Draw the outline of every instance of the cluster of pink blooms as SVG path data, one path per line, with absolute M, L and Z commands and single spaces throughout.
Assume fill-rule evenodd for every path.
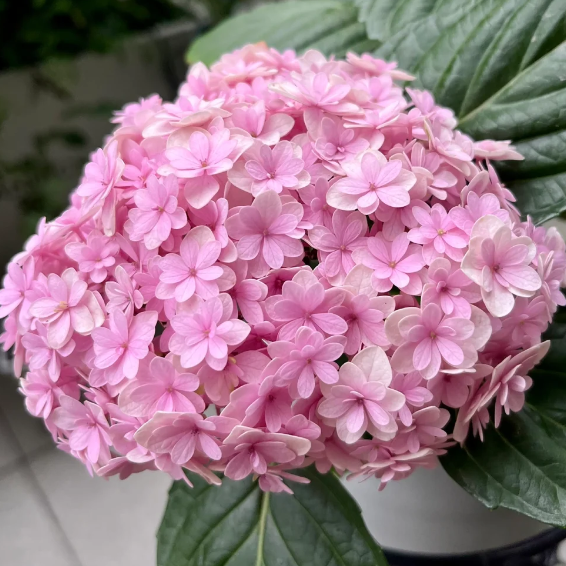
M 290 471 L 314 463 L 319 470 L 378 476 L 383 486 L 421 466 L 431 466 L 452 442 L 463 442 L 469 432 L 480 436 L 491 419 L 497 427 L 503 414 L 520 410 L 531 381 L 527 374 L 549 349 L 541 337 L 558 306 L 566 303 L 560 289 L 566 270 L 565 244 L 557 232 L 521 222 L 512 194 L 500 183 L 490 161 L 521 158 L 507 142 L 474 141 L 457 130 L 453 112 L 436 105 L 430 93 L 397 86 L 394 81 L 412 79 L 391 63 L 351 53 L 341 62 L 311 50 L 302 57 L 253 44 L 226 56 L 210 67 L 194 64 L 174 104 L 153 96 L 128 105 L 113 118 L 118 127 L 91 159 L 65 213 L 50 222 L 42 221 L 37 232 L 9 265 L 0 296 L 0 317 L 6 317 L 2 341 L 5 351 L 13 347 L 15 364 L 28 410 L 44 420 L 59 447 L 83 461 L 92 473 L 106 476 L 158 469 L 180 480 L 188 469 L 212 483 L 221 483 L 217 471 L 236 481 L 253 474 L 263 490 L 291 491 L 283 480 L 305 481 Z

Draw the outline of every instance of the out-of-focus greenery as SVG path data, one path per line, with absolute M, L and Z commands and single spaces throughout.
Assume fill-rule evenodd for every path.
M 187 12 L 168 0 L 0 0 L 0 69 L 32 65 L 51 58 L 71 56 L 84 51 L 105 51 L 112 47 L 115 41 L 132 32 L 145 30 L 159 23 L 182 17 Z

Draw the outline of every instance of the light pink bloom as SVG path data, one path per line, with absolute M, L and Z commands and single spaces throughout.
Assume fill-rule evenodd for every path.
M 43 369 L 39 369 L 36 371 L 31 371 L 27 373 L 25 379 L 20 380 L 21 391 L 25 396 L 25 402 L 27 410 L 34 416 L 46 419 L 51 415 L 53 409 L 60 405 L 59 400 L 62 396 L 72 397 L 74 399 L 79 399 L 80 393 L 78 377 L 73 371 L 63 370 L 56 383 L 51 377 L 47 371 Z
M 220 370 L 214 370 L 205 364 L 199 369 L 198 374 L 199 380 L 204 386 L 205 393 L 216 406 L 226 406 L 230 401 L 230 394 L 242 383 L 259 383 L 263 372 L 267 365 L 271 361 L 269 357 L 258 351 L 252 350 L 248 350 L 233 356 L 229 355 L 224 369 Z
M 443 360 L 451 366 L 460 368 L 471 367 L 477 359 L 477 352 L 487 341 L 491 333 L 491 328 L 487 315 L 473 306 L 471 320 L 461 318 L 444 316 L 440 308 L 435 304 L 428 304 L 423 309 L 411 308 L 401 309 L 388 317 L 385 326 L 386 333 L 391 342 L 398 347 L 391 360 L 392 367 L 397 371 L 407 373 L 416 369 L 427 379 L 433 378 L 438 372 Z
M 481 299 L 481 295 L 477 287 L 457 266 L 444 258 L 437 258 L 431 262 L 427 275 L 429 282 L 423 287 L 422 298 L 423 304 L 436 303 L 446 315 L 452 315 L 462 318 L 469 318 L 471 314 L 470 303 L 478 303 Z
M 517 297 L 514 308 L 511 312 L 503 321 L 501 332 L 505 334 L 506 338 L 511 340 L 514 345 L 518 346 L 522 345 L 526 348 L 533 346 L 541 341 L 541 335 L 545 332 L 552 317 L 549 311 L 546 299 L 542 296 L 537 296 L 530 300 L 524 297 Z
M 447 433 L 443 428 L 447 423 L 450 418 L 450 414 L 446 409 L 430 406 L 421 409 L 413 413 L 411 425 L 400 433 L 390 445 L 397 451 L 402 452 L 407 451 L 412 454 L 419 452 L 422 448 L 426 448 L 437 443 L 439 439 L 446 439 Z
M 183 240 L 180 247 L 179 254 L 168 254 L 161 260 L 159 265 L 161 269 L 160 282 L 156 288 L 156 297 L 160 299 L 174 298 L 179 302 L 183 302 L 192 297 L 195 293 L 204 299 L 208 299 L 219 294 L 219 288 L 216 282 L 223 274 L 222 267 L 215 265 L 221 252 L 221 243 L 215 240 L 210 230 L 206 229 L 210 234 L 205 238 L 200 237 L 202 228 L 192 230 Z
M 108 269 L 115 264 L 117 255 L 119 251 L 119 244 L 113 239 L 109 238 L 94 230 L 87 237 L 87 243 L 77 242 L 70 243 L 65 246 L 65 251 L 67 255 L 78 263 L 78 267 L 81 272 L 90 274 L 90 279 L 95 283 L 101 283 L 107 278 Z
M 91 464 L 97 464 L 101 459 L 104 464 L 110 457 L 109 446 L 111 442 L 108 423 L 101 408 L 87 400 L 84 404 L 63 394 L 59 399 L 60 407 L 53 411 L 52 419 L 55 425 L 67 434 L 71 450 L 84 452 L 87 459 Z
M 484 216 L 491 215 L 495 216 L 508 225 L 510 221 L 508 211 L 501 208 L 499 200 L 496 195 L 490 193 L 486 193 L 480 196 L 474 192 L 469 192 L 466 200 L 467 204 L 463 207 L 456 207 L 450 210 L 449 215 L 456 226 L 465 232 L 470 235 L 475 222 Z
M 393 207 L 402 207 L 408 205 L 410 201 L 408 192 L 416 181 L 415 175 L 409 171 L 403 169 L 400 161 L 394 161 L 388 162 L 384 155 L 379 152 L 368 152 L 363 155 L 361 162 L 353 161 L 341 164 L 347 176 L 339 180 L 331 186 L 327 195 L 327 203 L 338 209 L 345 210 L 353 210 L 357 209 L 364 214 L 371 214 L 376 210 L 381 202 Z
M 423 245 L 423 257 L 428 266 L 436 258 L 445 255 L 455 261 L 461 261 L 464 255 L 464 250 L 469 242 L 466 233 L 459 229 L 441 204 L 436 203 L 431 209 L 420 207 L 413 207 L 413 214 L 421 227 L 411 229 L 408 234 L 409 241 Z
M 360 136 L 356 136 L 356 133 L 351 129 L 344 128 L 340 121 L 331 117 L 327 116 L 322 119 L 320 126 L 320 136 L 315 136 L 314 131 L 312 134 L 315 139 L 315 150 L 319 157 L 326 161 L 339 162 L 353 159 L 369 147 L 369 141 Z M 340 174 L 342 171 L 340 167 L 333 164 L 327 165 L 332 172 Z
M 172 318 L 171 324 L 175 333 L 170 339 L 169 344 L 172 353 L 179 355 L 182 367 L 189 368 L 197 367 L 204 359 L 212 369 L 221 370 L 225 367 L 228 356 L 228 346 L 235 346 L 243 342 L 250 332 L 250 328 L 245 322 L 230 318 L 232 314 L 232 300 L 224 294 L 227 301 L 218 297 L 214 297 L 202 303 L 194 314 L 178 314 Z
M 473 368 L 466 370 L 452 370 L 444 369 L 435 377 L 428 381 L 428 388 L 433 395 L 446 406 L 454 408 L 460 408 L 467 402 L 474 387 L 486 377 L 492 373 L 493 369 L 491 366 L 483 364 L 476 364 Z
M 547 341 L 536 345 L 513 356 L 509 356 L 494 368 L 490 381 L 478 382 L 472 395 L 463 407 L 459 410 L 453 434 L 454 439 L 459 442 L 464 443 L 471 423 L 474 428 L 474 432 L 482 437 L 482 430 L 489 421 L 488 405 L 495 399 L 495 426 L 499 426 L 503 411 L 508 414 L 522 410 L 525 398 L 524 394 L 532 384 L 532 379 L 527 375 L 541 360 L 547 354 L 551 342 Z
M 223 417 L 210 417 L 205 419 L 202 415 L 187 413 L 177 413 L 157 412 L 152 418 L 137 431 L 134 437 L 140 444 L 155 453 L 160 454 L 169 454 L 173 463 L 183 465 L 196 456 L 206 460 L 219 460 L 222 456 L 217 431 L 217 425 L 223 428 L 227 419 Z
M 402 232 L 390 243 L 380 234 L 366 239 L 367 247 L 356 250 L 353 255 L 354 260 L 373 270 L 371 281 L 374 289 L 379 292 L 387 292 L 395 286 L 409 294 L 419 294 L 422 288 L 422 281 L 418 273 L 424 266 L 421 249 L 420 247 L 410 243 L 407 234 Z
M 189 373 L 177 373 L 171 361 L 160 357 L 155 357 L 147 364 L 142 364 L 136 376 L 120 393 L 118 404 L 123 412 L 134 417 L 151 417 L 156 411 L 190 413 L 201 413 L 206 409 L 202 397 L 195 392 L 200 384 L 198 377 Z
M 307 453 L 311 444 L 309 440 L 296 436 L 278 433 L 268 433 L 258 430 L 242 426 L 236 426 L 224 441 L 223 452 L 229 459 L 225 472 L 226 476 L 234 480 L 240 480 L 252 473 L 262 475 L 266 473 L 268 465 L 274 463 L 285 463 L 290 462 Z
M 348 329 L 345 334 L 346 339 L 345 354 L 352 355 L 358 353 L 362 346 L 370 346 L 377 345 L 385 348 L 390 345 L 384 330 L 384 318 L 394 310 L 394 300 L 390 297 L 369 297 L 365 294 L 355 295 L 348 292 L 342 305 L 333 308 L 331 312 L 338 315 L 346 322 Z
M 24 302 L 26 292 L 31 288 L 35 273 L 35 262 L 33 258 L 29 258 L 23 263 L 23 267 L 14 262 L 9 263 L 7 269 L 7 273 L 3 279 L 0 291 L 0 318 L 5 317 L 16 309 Z
M 266 266 L 265 273 L 269 268 L 276 269 L 281 268 L 286 257 L 299 257 L 303 252 L 303 247 L 300 238 L 304 235 L 304 231 L 297 228 L 302 216 L 302 208 L 296 201 L 283 203 L 280 197 L 273 191 L 268 191 L 257 196 L 252 205 L 241 208 L 238 214 L 231 217 L 227 220 L 227 228 L 229 235 L 238 241 L 236 245 L 240 259 L 246 260 L 261 259 Z
M 404 406 L 405 399 L 402 393 L 389 388 L 392 378 L 391 366 L 387 357 L 381 348 L 374 346 L 363 350 L 355 356 L 351 362 L 347 362 L 339 368 L 339 384 L 324 387 L 325 399 L 318 407 L 318 411 L 321 416 L 335 422 L 337 433 L 340 439 L 350 445 L 360 439 L 367 429 L 372 435 L 385 440 L 392 438 L 398 429 L 394 416 L 396 412 Z
M 536 247 L 528 236 L 515 237 L 509 227 L 496 217 L 488 215 L 477 221 L 473 227 L 468 251 L 462 261 L 462 270 L 469 278 L 480 286 L 483 301 L 491 314 L 498 317 L 505 316 L 512 311 L 515 301 L 515 296 L 530 297 L 541 287 L 542 282 L 536 271 L 530 265 L 536 254 Z
M 524 158 L 521 154 L 517 152 L 511 144 L 511 141 L 506 141 L 500 140 L 496 141 L 492 140 L 483 140 L 473 144 L 475 158 L 480 158 L 494 160 L 523 160 Z
M 268 288 L 266 284 L 255 279 L 247 278 L 247 273 L 248 267 L 246 262 L 240 260 L 231 266 L 236 274 L 236 283 L 230 292 L 235 304 L 235 308 L 239 309 L 244 320 L 253 325 L 263 322 L 264 318 L 262 304 L 268 294 Z
M 178 178 L 187 179 L 185 186 L 185 196 L 189 204 L 196 208 L 201 208 L 207 204 L 218 191 L 220 186 L 218 180 L 215 175 L 228 171 L 232 166 L 233 162 L 230 156 L 237 146 L 237 142 L 230 138 L 230 130 L 226 128 L 219 130 L 212 134 L 201 131 L 196 131 L 191 134 L 187 143 L 187 147 L 171 147 L 165 151 L 165 155 L 171 165 L 159 167 L 158 173 L 164 175 L 174 173 Z
M 430 402 L 433 398 L 433 393 L 423 386 L 424 380 L 419 371 L 414 371 L 407 374 L 398 373 L 394 376 L 391 384 L 391 388 L 402 393 L 405 397 L 405 405 L 398 411 L 398 417 L 402 424 L 408 427 L 413 423 L 413 414 L 410 408 L 419 408 Z
M 259 428 L 266 427 L 269 432 L 279 432 L 283 426 L 293 417 L 292 400 L 287 387 L 275 385 L 275 376 L 270 375 L 260 383 L 251 383 L 244 385 L 233 392 L 228 405 L 223 412 L 224 416 L 235 418 L 244 426 Z
M 31 370 L 38 370 L 46 368 L 49 375 L 53 381 L 57 381 L 60 375 L 62 367 L 62 359 L 70 355 L 75 348 L 75 343 L 72 339 L 58 349 L 54 349 L 48 344 L 46 327 L 37 321 L 35 327 L 37 334 L 29 332 L 22 337 L 22 344 L 29 356 L 28 363 Z
M 324 266 L 326 276 L 335 285 L 342 284 L 346 276 L 355 265 L 352 255 L 353 251 L 366 245 L 363 237 L 367 230 L 367 221 L 359 212 L 349 212 L 338 210 L 332 215 L 332 231 L 323 226 L 316 226 L 308 232 L 308 237 L 314 248 L 318 250 L 321 258 L 321 262 Z
M 331 337 L 325 339 L 323 335 L 306 327 L 300 327 L 296 334 L 294 342 L 281 340 L 271 343 L 268 347 L 268 352 L 272 358 L 279 358 L 284 362 L 277 372 L 277 385 L 285 385 L 292 384 L 292 391 L 296 391 L 299 397 L 308 398 L 313 393 L 315 386 L 315 377 L 326 384 L 332 384 L 338 382 L 338 371 L 335 362 L 344 352 L 343 338 Z
M 329 189 L 328 181 L 322 177 L 317 179 L 314 185 L 309 185 L 300 191 L 301 200 L 305 203 L 304 210 L 304 219 L 316 226 L 324 226 L 329 229 L 332 229 L 332 219 L 335 209 L 327 203 L 326 196 Z
M 30 308 L 30 315 L 37 318 L 47 326 L 47 339 L 51 347 L 57 349 L 62 347 L 71 338 L 73 331 L 85 335 L 89 334 L 97 327 L 101 326 L 104 320 L 104 314 L 101 307 L 93 293 L 87 290 L 87 283 L 82 280 L 74 269 L 68 268 L 62 273 L 61 277 L 53 273 L 48 276 L 47 283 L 49 295 L 33 302 Z
M 157 313 L 153 311 L 143 312 L 129 319 L 120 309 L 114 309 L 108 317 L 108 327 L 98 328 L 92 334 L 95 355 L 94 362 L 95 368 L 103 371 L 97 372 L 99 376 L 94 384 L 91 376 L 91 384 L 96 386 L 108 383 L 114 385 L 126 378 L 131 379 L 135 377 L 138 371 L 139 363 L 148 353 L 150 344 L 155 334 L 155 328 L 157 321 Z
M 254 158 L 249 160 L 230 171 L 228 176 L 230 181 L 238 187 L 251 193 L 255 196 L 267 191 L 282 192 L 284 188 L 291 189 L 298 189 L 308 185 L 311 176 L 304 169 L 304 162 L 301 158 L 302 153 L 300 147 L 287 141 L 283 141 L 278 143 L 272 148 L 262 144 L 253 153 Z
M 158 248 L 169 236 L 172 229 L 180 229 L 187 224 L 186 212 L 178 204 L 177 198 L 178 190 L 178 183 L 174 175 L 167 176 L 163 181 L 159 181 L 156 176 L 152 175 L 147 178 L 147 188 L 136 191 L 134 195 L 134 201 L 137 207 L 130 210 L 128 214 L 129 219 L 125 226 L 132 241 L 139 241 L 143 240 L 148 249 Z
M 127 317 L 131 317 L 134 313 L 134 309 L 140 309 L 144 301 L 142 293 L 137 288 L 137 282 L 131 278 L 123 267 L 120 265 L 115 268 L 114 275 L 115 281 L 108 281 L 105 286 L 105 291 L 108 298 L 107 311 L 110 312 L 115 309 L 118 309 L 125 313 Z
M 289 115 L 282 113 L 276 113 L 268 116 L 266 112 L 265 101 L 259 100 L 250 106 L 237 107 L 232 110 L 232 121 L 235 126 L 244 130 L 249 133 L 252 137 L 257 139 L 270 146 L 279 142 L 281 137 L 286 135 L 292 128 L 294 124 L 294 119 Z
M 331 308 L 340 305 L 344 298 L 344 291 L 338 288 L 326 290 L 311 272 L 306 271 L 297 273 L 292 281 L 284 282 L 281 296 L 272 297 L 266 301 L 266 308 L 269 315 L 273 320 L 284 324 L 280 329 L 278 334 L 279 340 L 293 340 L 298 329 L 302 326 L 330 335 L 336 335 L 343 334 L 348 329 L 345 321 L 335 314 L 329 312 Z
M 96 206 L 102 205 L 101 216 L 105 234 L 111 236 L 115 230 L 115 210 L 117 199 L 115 186 L 121 176 L 125 166 L 123 161 L 118 155 L 118 141 L 114 140 L 104 150 L 100 149 L 92 156 L 92 161 L 86 165 L 83 179 L 77 190 L 77 194 L 84 198 L 83 207 L 87 213 Z
M 229 244 L 233 244 L 229 238 L 225 227 L 225 223 L 228 213 L 229 208 L 228 201 L 222 197 L 217 200 L 211 202 L 199 209 L 190 209 L 189 214 L 190 218 L 193 222 L 193 225 L 207 226 L 213 232 L 215 239 L 221 243 L 223 249 Z

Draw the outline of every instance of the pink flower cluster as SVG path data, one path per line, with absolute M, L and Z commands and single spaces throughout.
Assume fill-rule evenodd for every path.
M 289 490 L 283 479 L 303 480 L 290 471 L 315 462 L 319 470 L 378 476 L 383 486 L 421 466 L 430 466 L 452 441 L 463 442 L 470 429 L 479 436 L 491 419 L 497 427 L 503 413 L 520 410 L 531 381 L 527 374 L 549 349 L 540 339 L 558 305 L 566 304 L 560 289 L 566 270 L 565 244 L 556 231 L 521 221 L 511 193 L 500 183 L 490 161 L 521 158 L 507 142 L 474 141 L 458 131 L 452 111 L 437 106 L 430 93 L 401 88 L 393 81 L 412 77 L 366 54 L 337 61 L 310 50 L 302 57 L 253 44 L 226 56 L 210 68 L 194 64 L 174 103 L 163 103 L 157 95 L 126 106 L 114 119 L 118 127 L 91 159 L 65 213 L 50 222 L 41 221 L 37 232 L 9 265 L 0 296 L 0 317 L 7 317 L 1 340 L 5 350 L 12 348 L 22 390 L 29 412 L 44 419 L 57 444 L 102 477 L 158 469 L 179 480 L 187 469 L 219 484 L 218 471 L 235 480 L 254 474 L 263 490 Z

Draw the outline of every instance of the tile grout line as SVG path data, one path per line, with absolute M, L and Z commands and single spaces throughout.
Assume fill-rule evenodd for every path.
M 14 463 L 4 467 L 0 471 L 1 477 L 4 477 L 3 471 L 9 467 L 13 472 L 19 468 L 27 477 L 31 484 L 34 494 L 54 525 L 59 534 L 61 541 L 69 557 L 76 566 L 82 566 L 82 563 L 76 550 L 69 539 L 39 482 L 31 466 L 31 462 L 30 455 L 26 454 L 11 425 L 5 415 L 0 405 L 0 423 L 8 434 L 8 440 L 17 451 L 21 454 Z M 34 457 L 42 454 L 45 448 L 40 448 L 31 452 Z

